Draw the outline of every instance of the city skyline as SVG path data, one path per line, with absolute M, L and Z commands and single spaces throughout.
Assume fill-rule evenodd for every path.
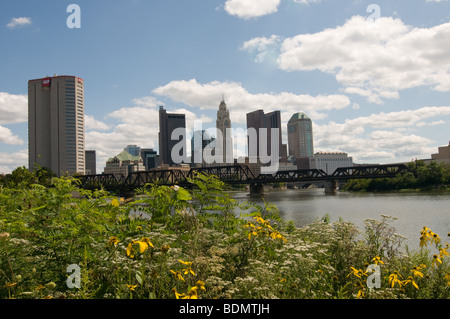
M 284 144 L 288 143 L 285 125 L 294 112 L 304 112 L 313 119 L 314 146 L 317 151 L 340 151 L 348 153 L 358 163 L 395 163 L 430 157 L 439 147 L 447 145 L 450 138 L 450 73 L 449 22 L 450 2 L 424 0 L 408 1 L 376 1 L 375 10 L 368 11 L 371 1 L 248 1 L 251 5 L 244 7 L 240 0 L 150 2 L 146 1 L 110 1 L 106 4 L 78 1 L 81 11 L 81 28 L 71 28 L 66 24 L 68 3 L 38 3 L 26 0 L 3 5 L 0 20 L 1 57 L 0 104 L 0 173 L 8 173 L 18 166 L 28 166 L 27 129 L 27 80 L 59 74 L 70 74 L 85 79 L 86 149 L 97 150 L 97 167 L 102 167 L 108 158 L 118 153 L 129 143 L 158 150 L 158 107 L 163 104 L 169 113 L 186 113 L 186 127 L 193 127 L 193 122 L 200 119 L 212 128 L 221 99 L 225 95 L 233 128 L 245 128 L 245 114 L 262 108 L 268 113 L 280 109 Z

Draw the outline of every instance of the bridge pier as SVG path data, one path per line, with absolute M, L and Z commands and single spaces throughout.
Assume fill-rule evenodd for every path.
M 250 186 L 250 196 L 262 196 L 264 193 L 264 187 L 262 183 L 251 183 Z
M 325 184 L 325 194 L 327 194 L 332 195 L 337 193 L 338 186 L 338 182 L 336 181 L 326 181 Z

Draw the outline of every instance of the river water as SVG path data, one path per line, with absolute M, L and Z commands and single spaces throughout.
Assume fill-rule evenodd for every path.
M 450 242 L 450 238 L 446 236 L 450 231 L 450 194 L 446 193 L 441 194 L 416 192 L 404 193 L 359 193 L 339 192 L 335 195 L 326 195 L 323 189 L 294 190 L 292 189 L 266 192 L 263 198 L 257 198 L 249 197 L 248 192 L 233 192 L 232 197 L 240 202 L 250 201 L 256 203 L 270 202 L 276 205 L 280 211 L 280 216 L 287 221 L 291 220 L 299 227 L 305 226 L 328 214 L 332 223 L 340 218 L 345 221 L 354 223 L 360 230 L 364 231 L 364 219 L 381 219 L 381 214 L 399 218 L 391 224 L 396 228 L 396 232 L 406 237 L 404 244 L 408 245 L 410 249 L 415 250 L 419 249 L 420 230 L 426 226 L 439 235 L 444 242 Z

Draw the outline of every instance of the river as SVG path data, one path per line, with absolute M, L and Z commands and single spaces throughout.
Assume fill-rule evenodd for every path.
M 415 192 L 401 193 L 397 192 L 387 193 L 359 193 L 339 192 L 335 195 L 324 195 L 324 189 L 295 190 L 291 189 L 266 192 L 263 198 L 248 197 L 248 192 L 233 192 L 232 197 L 240 202 L 250 201 L 257 203 L 270 202 L 277 206 L 283 219 L 287 221 L 291 220 L 299 227 L 305 226 L 328 214 L 332 223 L 340 218 L 345 221 L 354 223 L 363 232 L 365 219 L 381 219 L 381 215 L 386 215 L 398 218 L 391 224 L 396 228 L 397 232 L 407 238 L 404 243 L 414 250 L 419 249 L 420 230 L 426 226 L 439 235 L 444 242 L 450 242 L 450 238 L 446 236 L 450 231 L 450 193 L 429 193 Z

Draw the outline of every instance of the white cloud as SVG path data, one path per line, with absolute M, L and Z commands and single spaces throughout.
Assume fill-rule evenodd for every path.
M 111 128 L 111 126 L 101 121 L 95 119 L 93 116 L 85 114 L 85 127 L 86 131 L 93 130 L 107 130 Z
M 154 89 L 152 93 L 168 97 L 176 102 L 180 102 L 192 107 L 198 107 L 203 110 L 217 110 L 220 102 L 220 98 L 223 94 L 229 109 L 232 123 L 246 124 L 246 113 L 261 109 L 268 113 L 277 110 L 281 111 L 283 120 L 287 121 L 293 113 L 302 111 L 308 113 L 312 119 L 321 119 L 327 116 L 324 112 L 335 109 L 343 109 L 350 106 L 350 101 L 346 95 L 311 96 L 304 94 L 300 95 L 288 92 L 274 93 L 264 93 L 254 94 L 250 93 L 243 87 L 241 83 L 233 82 L 223 82 L 215 81 L 204 84 L 199 83 L 194 79 L 187 81 L 173 81 L 164 86 Z M 218 101 L 214 104 L 210 101 Z
M 429 123 L 423 122 L 432 118 L 439 118 L 450 115 L 450 106 L 443 106 L 441 107 L 425 107 L 415 110 L 409 110 L 396 112 L 373 114 L 368 116 L 348 119 L 343 123 L 330 122 L 323 125 L 314 124 L 314 138 L 316 151 L 337 150 L 343 151 L 348 153 L 358 161 L 370 161 L 385 160 L 390 158 L 394 161 L 409 160 L 416 157 L 421 158 L 429 158 L 431 153 L 436 151 L 436 147 L 432 146 L 434 141 L 418 135 L 414 132 L 416 128 L 425 125 L 442 125 L 446 123 L 441 120 L 434 121 Z
M 20 17 L 16 18 L 12 18 L 10 22 L 6 25 L 8 28 L 13 29 L 17 27 L 20 27 L 29 25 L 32 23 L 31 18 L 27 17 Z
M 250 50 L 257 50 L 260 58 L 277 41 L 281 42 L 278 64 L 279 68 L 286 71 L 308 71 L 317 70 L 334 75 L 337 81 L 344 86 L 344 92 L 350 94 L 356 94 L 366 97 L 369 102 L 381 103 L 386 99 L 398 99 L 401 90 L 423 86 L 427 86 L 437 91 L 450 92 L 450 22 L 428 28 L 417 28 L 406 25 L 401 20 L 388 17 L 382 17 L 373 22 L 361 16 L 353 16 L 341 26 L 330 28 L 314 34 L 302 34 L 282 40 L 274 34 L 271 38 L 255 38 L 248 41 L 241 47 Z
M 280 36 L 273 35 L 269 38 L 265 37 L 257 37 L 245 42 L 240 48 L 240 50 L 244 50 L 249 52 L 255 55 L 254 60 L 255 62 L 260 63 L 267 59 L 268 56 L 273 56 L 275 60 L 277 55 L 279 54 L 279 43 L 281 40 Z
M 0 174 L 6 174 L 10 173 L 15 169 L 18 167 L 22 167 L 23 166 L 28 167 L 28 151 L 29 150 L 25 149 L 14 153 L 0 153 Z
M 236 16 L 240 18 L 247 19 L 259 17 L 277 12 L 281 0 L 228 0 L 225 2 L 224 9 L 228 14 Z
M 13 134 L 13 132 L 8 128 L 4 127 L 0 125 L 0 143 L 3 143 L 11 145 L 20 145 L 24 144 L 24 141 L 18 136 Z
M 0 92 L 0 124 L 10 124 L 26 122 L 28 119 L 28 99 L 27 95 L 15 95 L 4 92 Z

